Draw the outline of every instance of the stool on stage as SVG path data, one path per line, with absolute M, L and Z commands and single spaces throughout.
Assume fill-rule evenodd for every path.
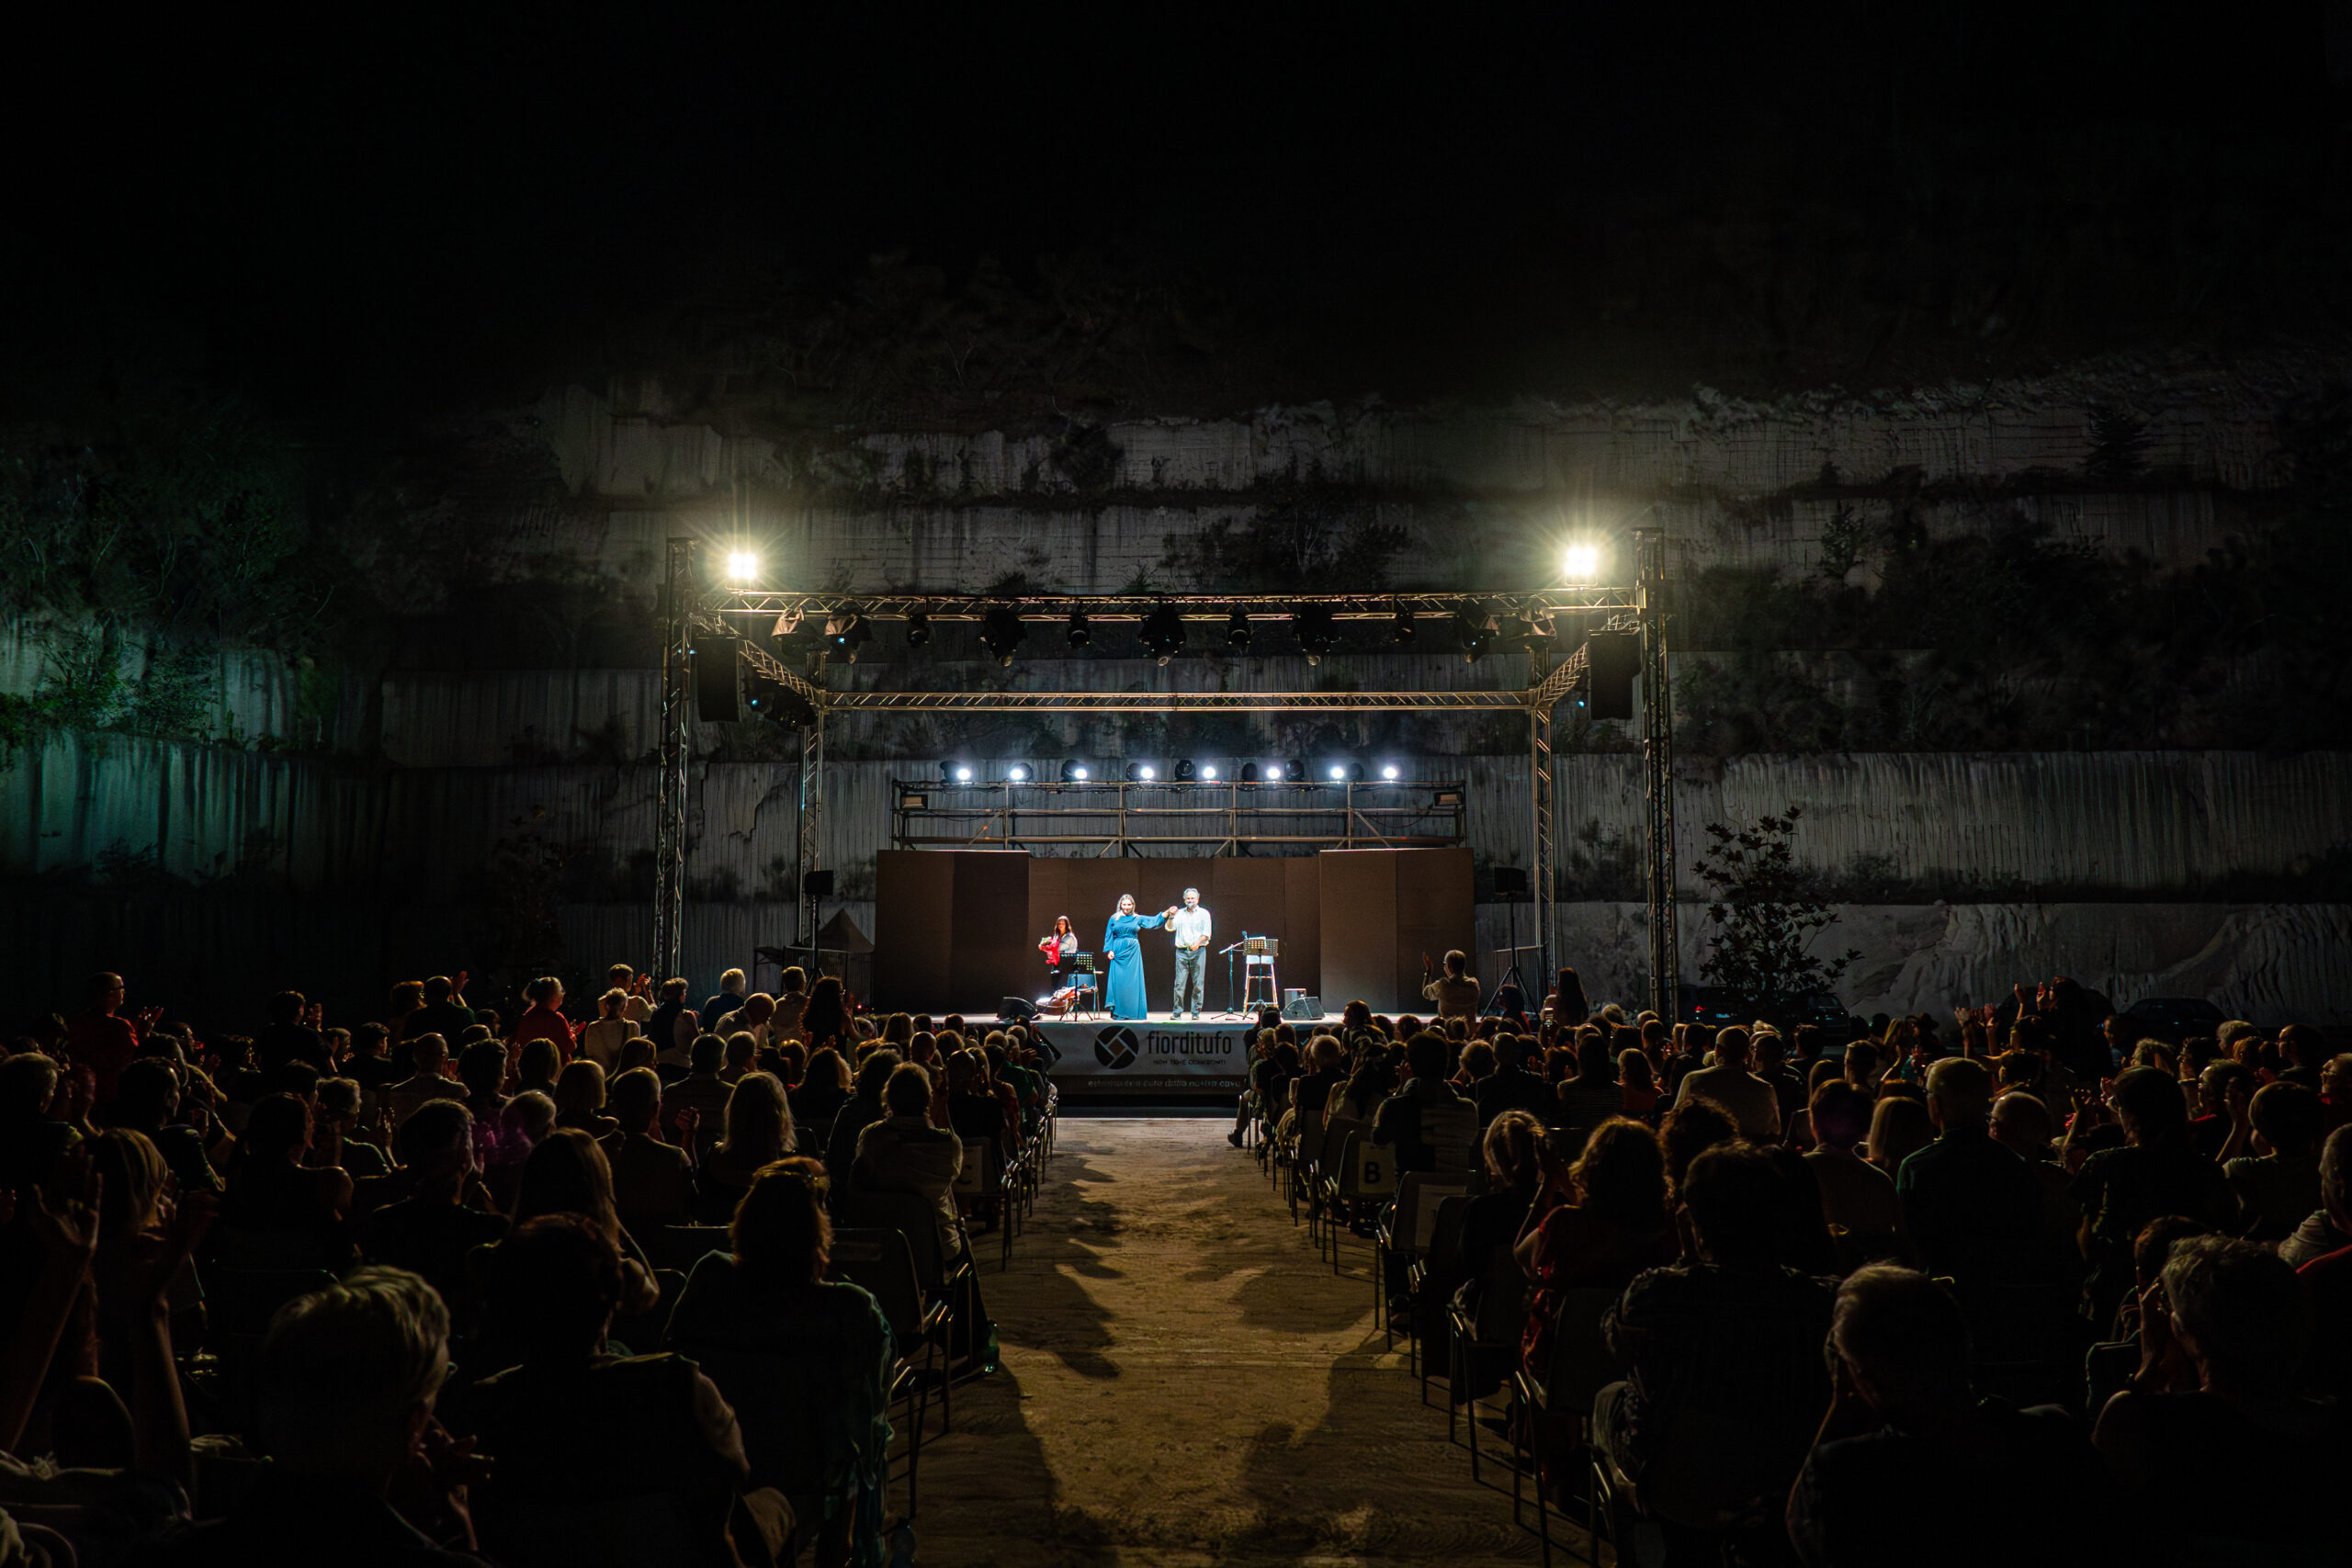
M 1240 1006 L 1243 1012 L 1261 1005 L 1280 1009 L 1280 994 L 1276 975 L 1279 938 L 1245 936 L 1243 943 L 1244 983 Z M 1262 982 L 1264 989 L 1262 1003 L 1258 998 L 1258 988 Z

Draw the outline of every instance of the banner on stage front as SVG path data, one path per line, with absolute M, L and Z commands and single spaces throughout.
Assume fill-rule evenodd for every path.
M 1250 1026 L 1239 1022 L 1212 1025 L 1155 1021 L 1070 1021 L 1039 1018 L 1029 1025 L 1042 1048 L 1049 1075 L 1068 1090 L 1093 1094 L 1106 1093 L 1238 1090 L 1248 1081 Z

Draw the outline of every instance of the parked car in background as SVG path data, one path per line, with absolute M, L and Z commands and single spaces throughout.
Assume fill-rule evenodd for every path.
M 2176 1045 L 2190 1036 L 2213 1036 L 2228 1017 L 2218 1006 L 2202 998 L 2159 997 L 2141 998 L 2123 1010 L 2120 1016 L 2138 1032 L 2132 1039 L 2153 1038 Z
M 1681 985 L 1679 988 L 1679 1005 L 1675 1021 L 1705 1024 L 1718 1028 L 1735 1024 L 1749 1024 L 1763 1017 L 1788 1032 L 1803 1024 L 1823 1029 L 1826 1046 L 1839 1053 L 1847 1043 L 1869 1032 L 1867 1021 L 1850 1013 L 1834 994 L 1826 990 L 1808 993 L 1787 1005 L 1776 1009 L 1753 1004 L 1735 987 Z

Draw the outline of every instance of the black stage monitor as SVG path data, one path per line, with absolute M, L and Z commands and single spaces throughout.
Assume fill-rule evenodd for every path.
M 1640 634 L 1636 632 L 1596 632 L 1589 635 L 1587 644 L 1590 686 L 1590 720 L 1629 720 L 1634 716 L 1633 694 L 1641 662 Z
M 695 688 L 697 717 L 705 722 L 738 722 L 742 718 L 743 685 L 739 638 L 712 637 L 697 639 L 693 648 L 693 667 Z
M 808 872 L 802 876 L 802 892 L 805 897 L 827 897 L 834 895 L 834 872 L 831 869 L 820 869 Z

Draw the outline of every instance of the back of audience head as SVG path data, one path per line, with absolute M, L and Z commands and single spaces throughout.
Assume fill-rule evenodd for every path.
M 1744 1067 L 1748 1065 L 1751 1053 L 1751 1037 L 1749 1030 L 1734 1024 L 1718 1031 L 1714 1036 L 1713 1051 L 1717 1066 Z
M 690 1073 L 698 1076 L 709 1076 L 718 1074 L 724 1064 L 725 1043 L 719 1036 L 703 1032 L 694 1036 L 688 1049 L 688 1065 Z
M 1829 1338 L 1832 1351 L 1847 1368 L 1855 1390 L 1883 1417 L 1899 1427 L 1922 1417 L 1931 1418 L 1964 1408 L 1969 1401 L 1970 1339 L 1964 1316 L 1951 1294 L 1922 1272 L 1889 1264 L 1873 1264 L 1856 1270 L 1839 1284 Z
M 725 1110 L 725 1134 L 722 1146 L 731 1160 L 763 1165 L 783 1156 L 794 1147 L 797 1134 L 788 1100 L 779 1079 L 766 1072 L 750 1072 L 738 1080 L 730 1093 Z
M 928 1112 L 932 1096 L 932 1086 L 929 1075 L 921 1066 L 906 1064 L 894 1069 L 886 1081 L 883 1091 L 883 1103 L 893 1117 L 922 1117 Z
M 167 1168 L 153 1142 L 142 1132 L 116 1126 L 99 1131 L 86 1145 L 91 1165 L 101 1182 L 100 1208 L 101 1237 L 109 1240 L 130 1240 L 147 1230 L 157 1220 L 168 1176 Z
M 1571 1167 L 1569 1175 L 1581 1202 L 1623 1229 L 1638 1232 L 1653 1231 L 1666 1224 L 1668 1195 L 1668 1155 L 1659 1136 L 1640 1122 L 1612 1116 L 1595 1127 Z
M 1625 1087 L 1639 1089 L 1648 1089 L 1655 1086 L 1654 1071 L 1648 1056 L 1638 1048 L 1622 1053 L 1618 1058 L 1617 1070 L 1619 1082 Z
M 1542 1151 L 1544 1130 L 1541 1122 L 1526 1111 L 1511 1110 L 1501 1112 L 1489 1124 L 1483 1137 L 1484 1160 L 1491 1180 L 1506 1190 L 1530 1186 L 1541 1179 L 1543 1170 Z
M 658 1122 L 662 1087 L 659 1076 L 650 1067 L 639 1066 L 621 1072 L 613 1083 L 609 1101 L 611 1111 L 624 1133 L 640 1135 L 652 1134 Z
M 1936 1127 L 1923 1100 L 1902 1095 L 1883 1094 L 1876 1100 L 1871 1119 L 1867 1158 L 1891 1177 L 1896 1173 L 1905 1159 L 1935 1140 Z
M 1406 1062 L 1412 1077 L 1430 1082 L 1442 1081 L 1447 1075 L 1447 1066 L 1453 1052 L 1445 1037 L 1425 1031 L 1417 1034 L 1406 1043 Z
M 2208 1392 L 2262 1403 L 2290 1396 L 2300 1390 L 2313 1332 L 2311 1297 L 2291 1269 L 2267 1245 L 2216 1236 L 2196 1236 L 2176 1243 L 2163 1270 L 2163 1283 L 2175 1330 L 2199 1370 Z
M 2168 1146 L 2185 1135 L 2188 1120 L 2187 1103 L 2177 1080 L 2172 1075 L 2154 1067 L 2135 1067 L 2125 1070 L 2115 1078 L 2110 1101 L 2127 1138 L 2137 1145 L 2153 1148 Z
M 424 1431 L 447 1368 L 448 1314 L 438 1294 L 418 1276 L 402 1270 L 371 1266 L 279 1309 L 254 1361 L 258 1447 L 288 1469 L 302 1474 L 334 1476 L 380 1489 Z
M 1737 1136 L 1737 1126 L 1728 1112 L 1711 1100 L 1693 1099 L 1675 1107 L 1664 1119 L 1659 1131 L 1668 1180 L 1678 1188 L 1693 1160 L 1707 1148 L 1734 1141 Z
M 855 1089 L 857 1094 L 879 1103 L 882 1100 L 884 1089 L 891 1076 L 903 1063 L 897 1052 L 886 1048 L 873 1050 L 860 1063 L 855 1077 Z
M 2169 1260 L 2175 1245 L 2184 1240 L 2210 1234 L 2210 1227 L 2199 1220 L 2181 1215 L 2162 1215 L 2146 1223 L 2132 1240 L 2132 1262 L 2137 1283 L 2143 1290 L 2155 1281 Z
M 1871 1101 L 1850 1081 L 1835 1077 L 1815 1089 L 1809 1102 L 1810 1123 L 1816 1145 L 1832 1150 L 1849 1151 L 1867 1135 L 1871 1115 Z
M 1993 1088 L 1991 1075 L 1983 1063 L 1973 1058 L 1956 1056 L 1940 1059 L 1930 1066 L 1926 1079 L 1927 1100 L 1931 1120 L 1939 1129 L 1985 1131 Z
M 558 1108 L 560 1124 L 568 1127 L 590 1126 L 605 1107 L 607 1091 L 604 1068 L 595 1061 L 582 1057 L 567 1064 L 557 1079 L 553 1097 Z
M 2297 1160 L 2312 1157 L 2325 1131 L 2326 1111 L 2318 1095 L 2302 1085 L 2280 1080 L 2265 1086 L 2253 1095 L 2248 1112 L 2258 1139 L 2272 1153 Z
M 537 1144 L 524 1164 L 513 1221 L 518 1225 L 525 1220 L 549 1213 L 576 1213 L 585 1217 L 615 1243 L 621 1235 L 609 1163 L 595 1139 L 581 1128 L 557 1127 Z
M 1744 1144 L 1731 1143 L 1705 1149 L 1692 1160 L 1679 1190 L 1679 1200 L 1688 1213 L 1703 1258 L 1717 1265 L 1748 1267 L 1770 1265 L 1776 1261 L 1783 1178 L 1767 1153 Z
M 1991 1112 L 1991 1132 L 1996 1140 L 2030 1161 L 2041 1161 L 2050 1157 L 2056 1127 L 2045 1103 L 2030 1093 L 2017 1092 L 2004 1095 L 1995 1103 Z
M 526 1363 L 585 1359 L 601 1350 L 613 1314 L 623 1297 L 623 1262 L 614 1239 L 583 1215 L 569 1213 L 549 1213 L 524 1222 L 489 1251 L 483 1284 L 488 1320 L 496 1339 L 519 1352 Z
M 535 1089 L 526 1089 L 510 1098 L 501 1111 L 501 1122 L 520 1135 L 534 1146 L 554 1129 L 557 1113 L 552 1097 Z
M 822 1278 L 833 1237 L 823 1202 L 829 1182 L 820 1161 L 802 1156 L 773 1161 L 757 1171 L 730 1224 L 730 1248 L 737 1264 L 756 1282 L 780 1287 L 805 1285 Z

